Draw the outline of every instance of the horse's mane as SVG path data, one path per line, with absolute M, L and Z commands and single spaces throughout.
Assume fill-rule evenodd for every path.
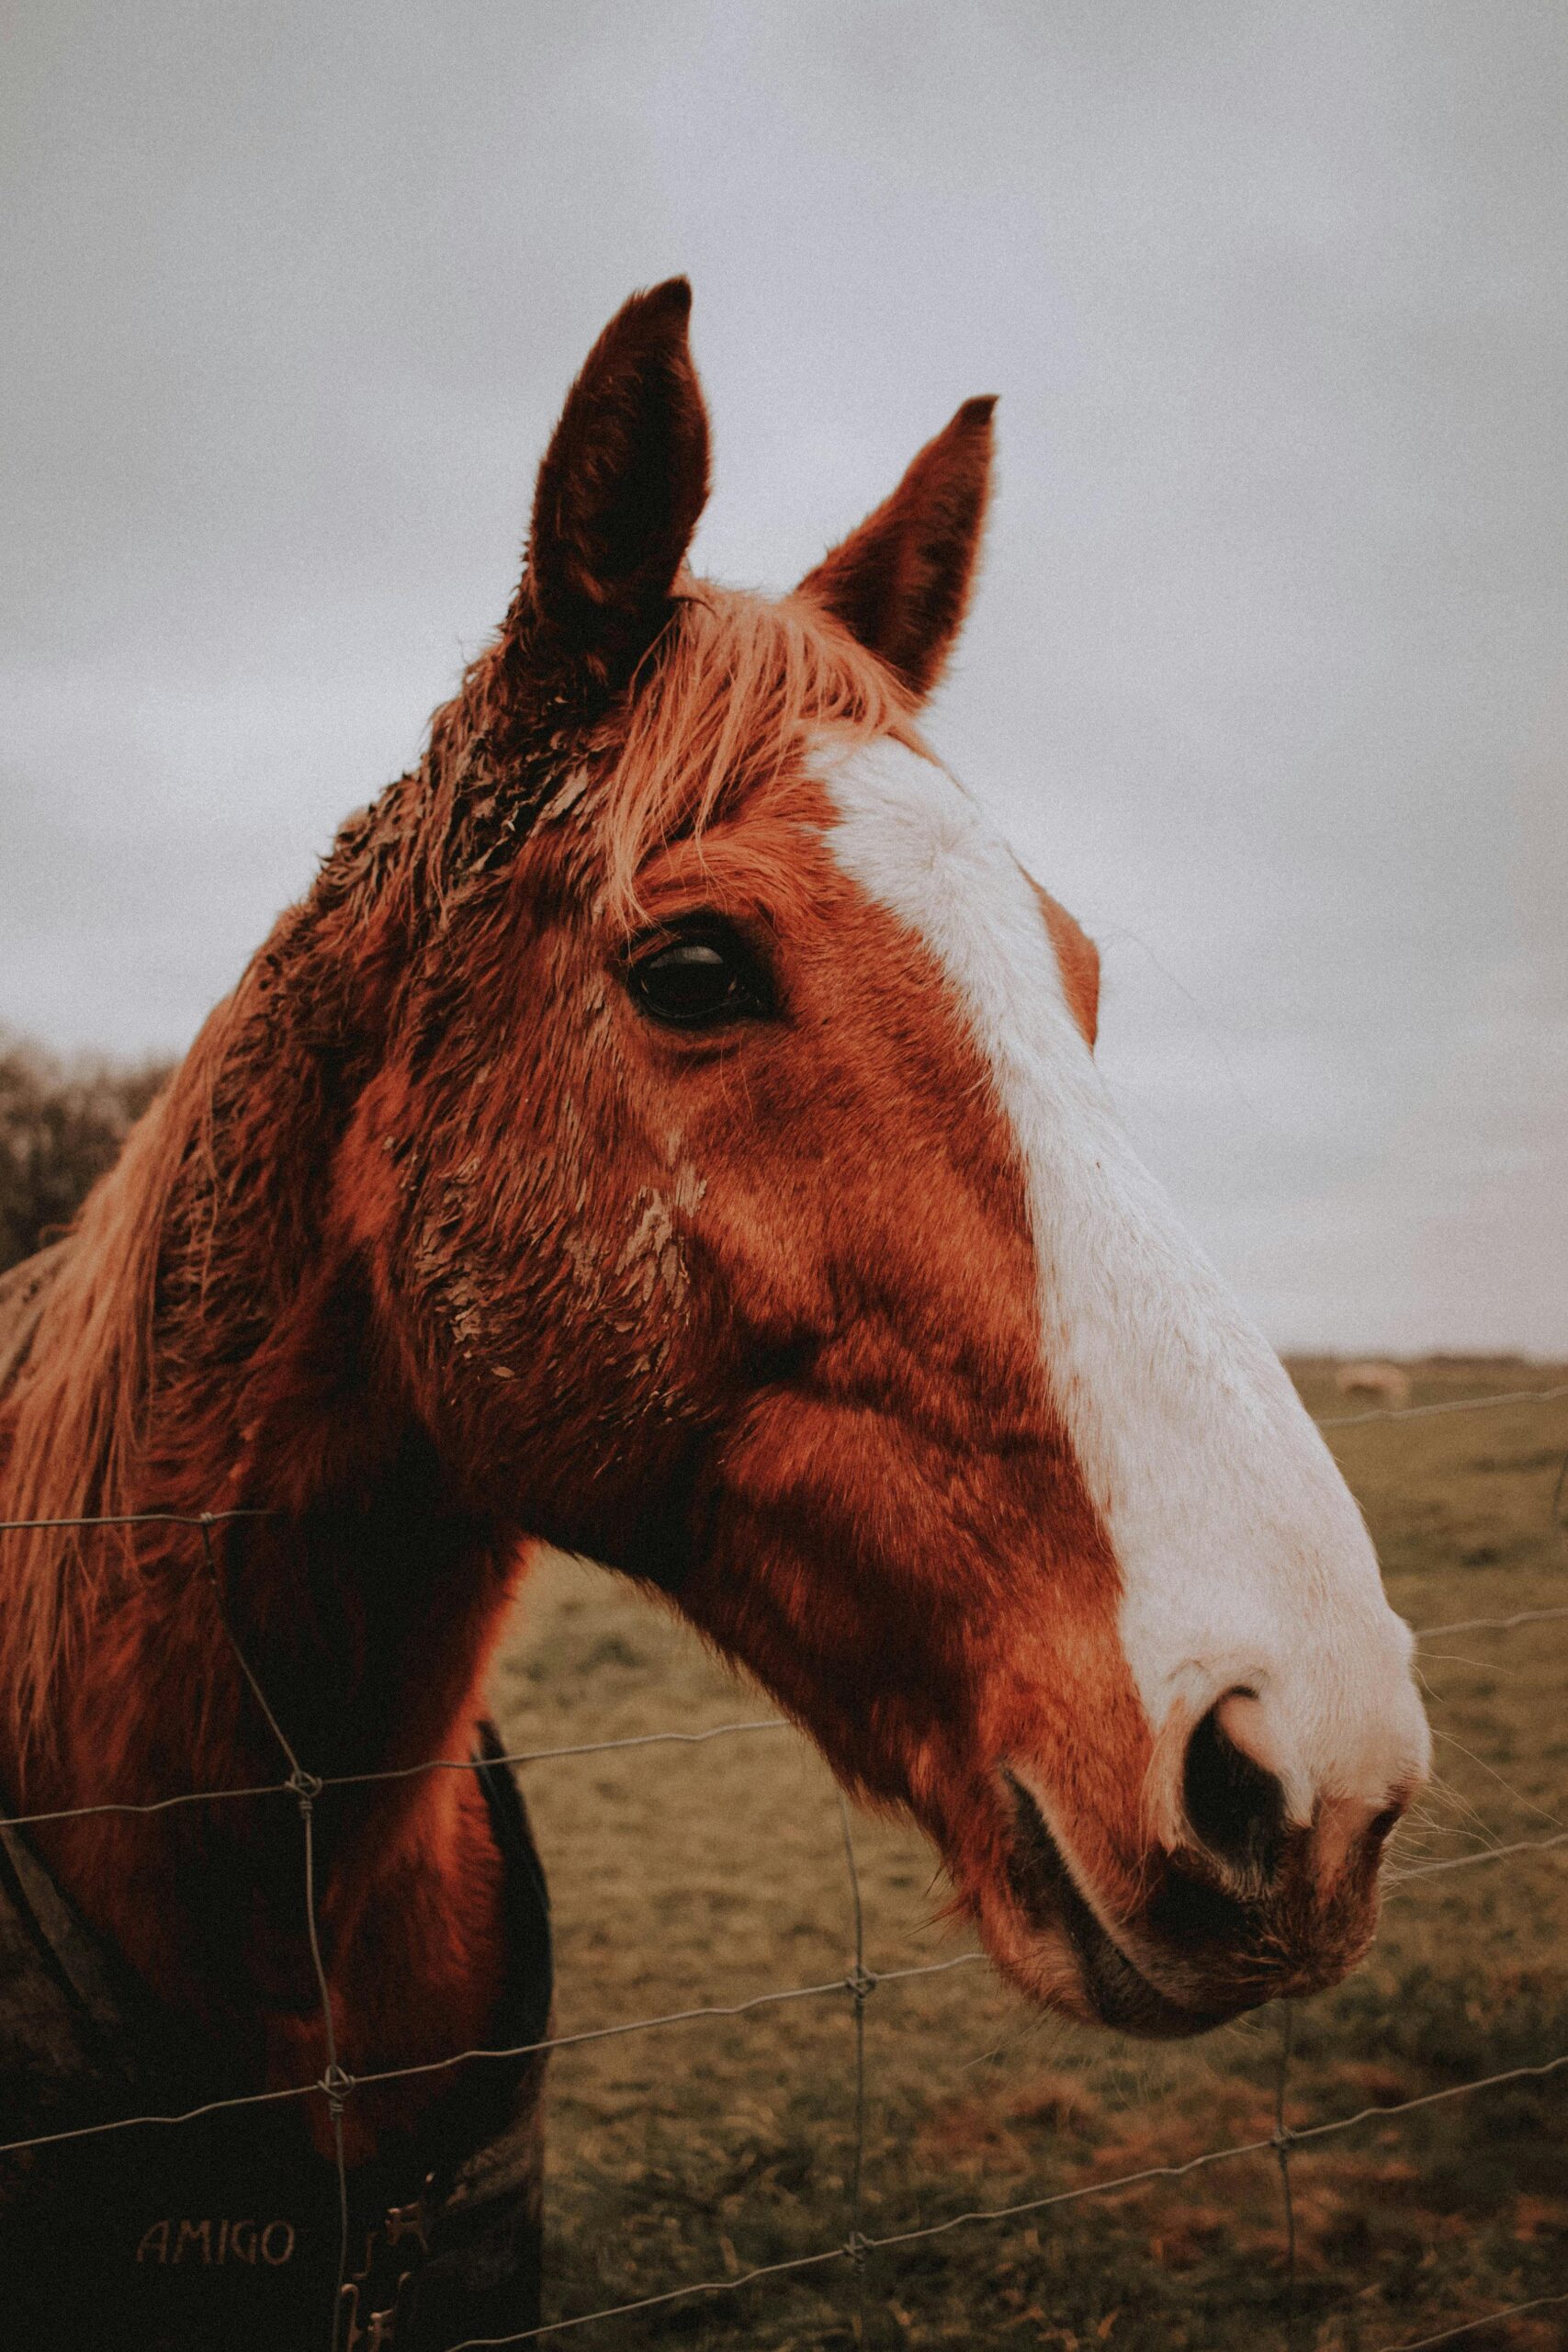
M 160 1321 L 169 1292 L 204 1312 L 215 1224 L 231 1202 L 215 1144 L 218 1123 L 237 1116 L 253 1130 L 236 1140 L 251 1155 L 273 1151 L 265 1117 L 234 1112 L 236 1057 L 253 1057 L 260 973 L 285 994 L 292 959 L 366 956 L 374 899 L 392 892 L 449 922 L 454 902 L 437 873 L 508 685 L 505 639 L 474 661 L 457 696 L 435 714 L 425 762 L 341 833 L 309 900 L 284 917 L 234 992 L 214 1010 L 177 1072 L 130 1135 L 118 1161 L 92 1192 L 67 1239 L 0 1286 L 0 1513 L 13 1521 L 88 1518 L 155 1508 L 198 1511 L 228 1499 L 206 1490 L 150 1489 L 145 1459 L 150 1424 L 171 1369 L 160 1360 Z M 613 899 L 635 904 L 637 870 L 660 842 L 699 831 L 786 768 L 814 728 L 853 739 L 891 731 L 913 741 L 909 706 L 891 673 L 803 597 L 771 603 L 747 594 L 683 582 L 670 623 L 626 696 L 602 726 L 588 809 Z M 96 1600 L 170 1552 L 170 1532 L 41 1529 L 0 1536 L 0 1600 L 6 1620 L 0 1687 L 27 1742 L 45 1731 L 49 1701 Z M 240 1101 L 265 1086 L 265 1072 L 237 1072 Z M 195 1459 L 190 1478 L 210 1473 Z
M 0 1494 L 6 1519 L 25 1521 L 109 1516 L 133 1506 L 136 1460 L 152 1386 L 156 1288 L 169 1203 L 196 1138 L 199 1149 L 230 1005 L 217 1008 L 185 1061 L 130 1135 L 117 1165 L 95 1186 L 67 1238 L 17 1269 L 0 1290 L 0 1321 L 13 1324 L 8 1399 L 0 1395 Z M 111 1562 L 130 1564 L 129 1531 L 107 1530 L 89 1543 L 85 1531 L 43 1527 L 21 1529 L 0 1539 L 0 1587 L 7 1626 L 0 1688 L 15 1705 L 25 1747 L 59 1669 L 69 1662 L 79 1615 Z

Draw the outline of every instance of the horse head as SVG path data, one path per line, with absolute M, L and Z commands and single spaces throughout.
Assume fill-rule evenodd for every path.
M 587 359 L 542 463 L 523 581 L 503 630 L 436 722 L 427 767 L 344 831 L 324 880 L 373 877 L 357 953 L 381 1038 L 335 1151 L 330 1216 L 367 1277 L 383 1373 L 431 1436 L 457 1506 L 475 1521 L 592 1556 L 654 1587 L 807 1729 L 845 1784 L 919 1821 L 998 1963 L 1034 1997 L 1131 2030 L 1175 2035 L 1340 1975 L 1372 1932 L 1381 1848 L 1428 1764 L 1407 1630 L 1387 1607 L 1361 1518 L 1276 1358 L 1189 1241 L 1124 1140 L 1096 1069 L 1097 953 L 924 743 L 916 722 L 964 618 L 987 499 L 992 404 L 967 402 L 878 510 L 777 604 L 695 582 L 684 564 L 708 483 L 707 430 L 678 280 L 629 301 Z

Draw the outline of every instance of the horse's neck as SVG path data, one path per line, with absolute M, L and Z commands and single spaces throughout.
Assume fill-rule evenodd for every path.
M 102 1585 L 51 1696 L 50 1735 L 31 1758 L 19 1747 L 0 1758 L 0 1778 L 31 1807 L 150 1803 L 174 1794 L 282 1781 L 288 1765 L 244 1669 L 254 1672 L 273 1718 L 309 1774 L 371 1773 L 469 1752 L 482 1668 L 505 1612 L 510 1565 L 491 1533 L 457 1510 L 437 1453 L 372 1371 L 379 1352 L 351 1272 L 300 1255 L 296 1235 L 278 1230 L 289 1187 L 236 1186 L 250 1228 L 212 1225 L 202 1251 L 203 1297 L 175 1234 L 174 1280 L 162 1280 L 134 1470 L 117 1508 L 257 1512 L 201 1530 L 174 1523 L 137 1530 L 130 1562 Z M 47 1857 L 88 1915 L 160 1988 L 223 2013 L 248 1997 L 302 2015 L 313 1994 L 302 1929 L 299 1822 L 285 1797 L 192 1806 L 150 1822 L 118 1814 L 39 1831 Z M 333 1981 L 363 1973 L 378 1890 L 392 1872 L 407 1916 L 438 1917 L 490 1867 L 482 1808 L 466 1773 L 434 1773 L 331 1793 L 316 1809 L 321 1927 Z M 495 1974 L 494 1916 L 480 1900 L 449 1950 L 406 1956 L 407 1999 L 444 1999 L 454 2015 Z M 17 1380 L 49 1371 L 50 1300 L 27 1300 L 25 1281 L 11 1287 L 12 1321 L 37 1325 Z M 384 2019 L 383 2048 L 408 2050 L 411 2010 Z M 64 1282 L 87 1229 L 47 1272 L 46 1290 Z M 79 1509 L 62 1464 L 51 1516 Z
M 274 1298 L 261 1343 L 242 1353 L 197 1315 L 158 1336 L 149 1358 L 149 1396 L 138 1400 L 136 1456 L 117 1489 L 107 1492 L 69 1461 L 25 1493 L 29 1516 L 71 1520 L 85 1510 L 153 1515 L 127 1538 L 111 1528 L 41 1538 L 42 1557 L 62 1586 L 61 1623 L 71 1626 L 72 1667 L 50 1692 L 54 1720 L 68 1719 L 100 1679 L 110 1679 L 122 1722 L 159 1708 L 169 1660 L 185 1660 L 208 1689 L 243 1678 L 236 1644 L 268 1688 L 275 1713 L 317 1751 L 311 1769 L 365 1769 L 442 1728 L 441 1713 L 469 1687 L 503 1590 L 494 1534 L 458 1508 L 436 1450 L 375 1374 L 376 1341 L 354 1280 L 306 1268 L 291 1298 Z M 49 1376 L 50 1294 L 70 1272 L 71 1242 L 13 1276 L 0 1295 L 0 1369 Z M 180 1725 L 161 1716 L 154 1743 L 163 1769 L 182 1745 Z M 224 1737 L 266 1743 L 265 1717 L 256 1710 L 254 1724 L 226 1726 Z M 190 1739 L 210 1736 L 210 1711 L 191 1711 Z M 243 1275 L 230 1260 L 223 1280 L 241 1288 Z M 65 1605 L 73 1588 L 85 1609 Z
M 113 1795 L 141 1802 L 166 1793 L 171 1772 L 194 1787 L 283 1777 L 290 1749 L 307 1772 L 325 1778 L 394 1769 L 469 1748 L 482 1669 L 506 1609 L 514 1562 L 494 1533 L 457 1507 L 435 1448 L 378 1386 L 369 1365 L 374 1342 L 351 1288 L 315 1283 L 310 1305 L 276 1319 L 263 1364 L 204 1366 L 187 1349 L 179 1379 L 153 1412 L 145 1449 L 149 1481 L 130 1506 L 216 1514 L 209 1529 L 175 1521 L 138 1531 L 134 1562 L 88 1623 L 57 1706 L 68 1759 L 69 1803 L 91 1803 L 112 1763 Z M 365 1806 L 344 1805 L 321 1831 L 329 1856 L 349 1826 Z M 226 1472 L 225 1441 L 243 1466 L 237 1482 Z

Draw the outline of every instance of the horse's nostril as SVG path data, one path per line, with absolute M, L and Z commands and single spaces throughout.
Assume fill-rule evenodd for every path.
M 1285 1821 L 1285 1794 L 1276 1776 L 1246 1753 L 1226 1733 L 1219 1720 L 1223 1700 L 1200 1721 L 1190 1740 L 1184 1770 L 1183 1792 L 1188 1825 L 1199 1843 L 1230 1866 L 1270 1875 L 1278 1860 Z

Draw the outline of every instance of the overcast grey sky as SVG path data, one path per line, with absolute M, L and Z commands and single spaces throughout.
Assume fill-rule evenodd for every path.
M 267 6 L 31 4 L 6 8 L 3 206 L 8 343 L 0 451 L 10 559 L 0 653 L 0 1019 L 60 1046 L 177 1049 L 310 871 L 340 816 L 415 757 L 427 715 L 508 601 L 541 443 L 587 344 L 630 288 L 685 269 L 716 433 L 716 490 L 696 547 L 699 570 L 782 589 L 890 486 L 915 448 L 971 392 L 1001 394 L 999 486 L 976 611 L 930 731 L 1107 952 L 1104 1063 L 1143 1148 L 1278 1343 L 1568 1351 L 1568 955 L 1566 951 L 1568 11 L 1559 0 L 1180 4 L 1180 0 L 709 0 Z

